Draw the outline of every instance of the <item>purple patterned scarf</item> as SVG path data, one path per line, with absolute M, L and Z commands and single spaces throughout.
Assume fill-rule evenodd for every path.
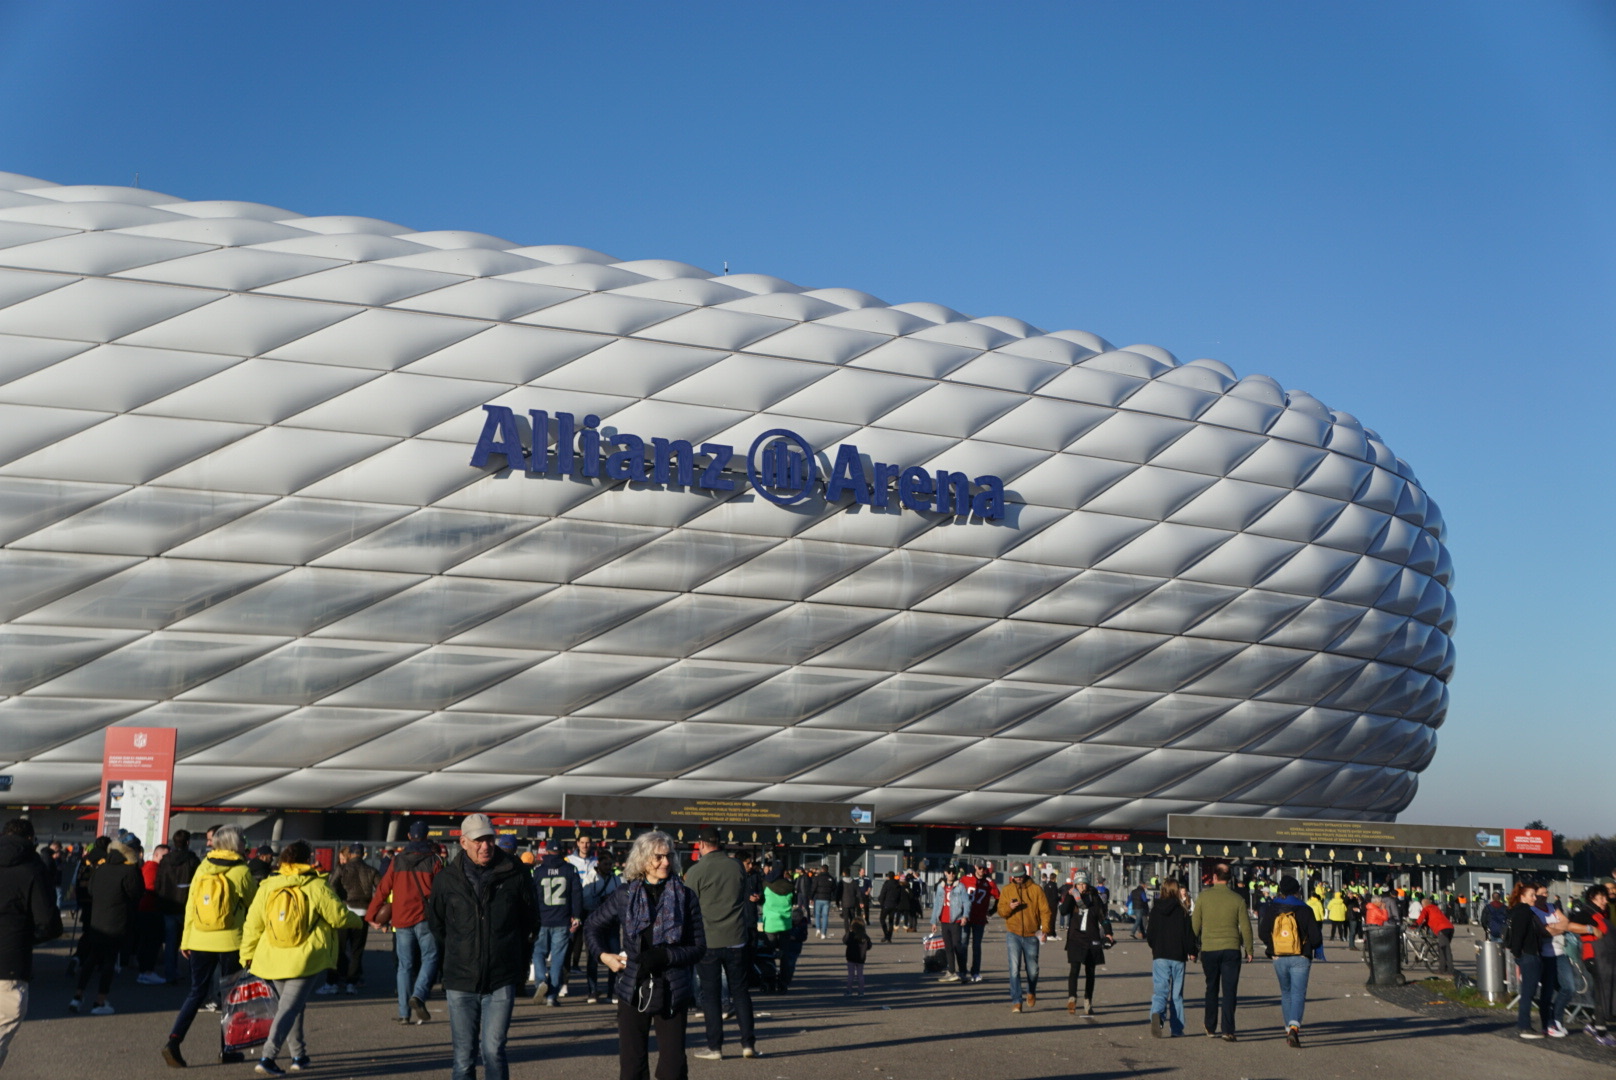
M 685 908 L 684 897 L 686 887 L 678 879 L 669 877 L 655 912 L 652 939 L 653 945 L 674 946 L 682 943 Z M 625 939 L 636 939 L 652 919 L 644 878 L 628 883 L 627 907 L 623 920 Z

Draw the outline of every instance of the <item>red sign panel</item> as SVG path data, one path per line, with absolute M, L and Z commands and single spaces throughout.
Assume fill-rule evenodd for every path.
M 1553 836 L 1551 830 L 1504 829 L 1504 848 L 1506 852 L 1549 856 L 1553 856 Z
M 589 828 L 600 827 L 616 827 L 617 821 L 577 821 L 550 815 L 491 815 L 491 822 L 496 826 L 527 827 L 558 827 L 562 828 L 579 827 Z
M 1085 832 L 1045 832 L 1037 835 L 1034 839 L 1043 840 L 1082 841 L 1117 843 L 1131 840 L 1131 834 L 1125 833 Z
M 176 728 L 114 727 L 105 728 L 102 782 L 98 829 L 100 835 L 115 836 L 120 829 L 126 830 L 139 839 L 148 852 L 166 840 L 171 811 L 176 739 Z

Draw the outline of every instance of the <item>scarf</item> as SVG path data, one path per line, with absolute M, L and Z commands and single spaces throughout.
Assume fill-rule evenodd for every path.
M 652 924 L 652 945 L 675 946 L 681 944 L 685 912 L 684 886 L 677 879 L 669 878 L 662 891 L 662 896 L 653 914 L 650 909 L 644 879 L 639 879 L 629 883 L 623 926 L 625 940 L 637 938 L 648 924 Z

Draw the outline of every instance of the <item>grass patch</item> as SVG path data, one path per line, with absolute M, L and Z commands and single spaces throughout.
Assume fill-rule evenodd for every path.
M 1507 999 L 1491 1004 L 1474 985 L 1457 986 L 1452 978 L 1430 977 L 1413 984 L 1432 993 L 1432 1001 L 1441 998 L 1466 1007 L 1493 1010 L 1502 1010 L 1507 1008 Z

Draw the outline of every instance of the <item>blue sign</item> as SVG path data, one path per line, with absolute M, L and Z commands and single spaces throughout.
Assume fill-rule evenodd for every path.
M 600 417 L 589 413 L 580 421 L 571 413 L 529 409 L 525 424 L 509 406 L 484 404 L 485 420 L 470 463 L 475 468 L 501 467 L 494 457 L 503 457 L 503 467 L 533 474 L 602 478 L 717 491 L 735 491 L 736 481 L 727 470 L 735 451 L 731 445 L 704 441 L 698 449 L 692 442 L 600 430 Z M 753 441 L 745 461 L 747 479 L 757 495 L 779 506 L 797 505 L 820 493 L 832 505 L 850 496 L 854 504 L 999 520 L 1005 516 L 1005 489 L 1000 477 L 892 464 L 866 459 L 852 443 L 839 444 L 825 476 L 814 447 L 800 434 L 779 427 L 764 432 Z

